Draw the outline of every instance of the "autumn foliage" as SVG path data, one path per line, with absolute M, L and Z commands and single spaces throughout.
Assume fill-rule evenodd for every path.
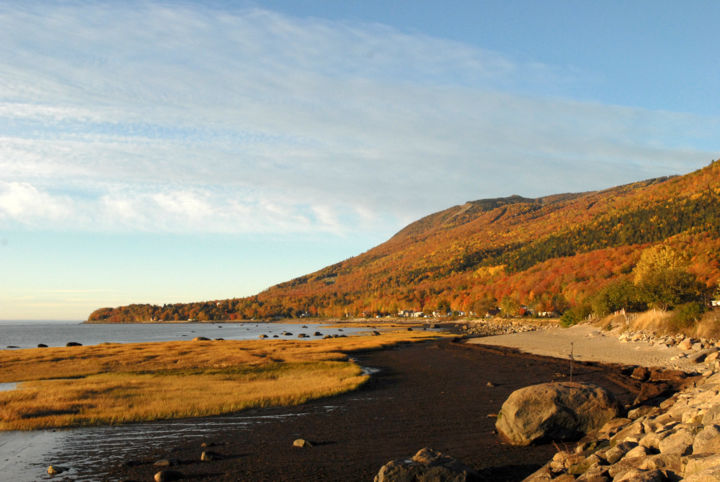
M 715 287 L 720 279 L 720 160 L 689 175 L 649 180 L 595 192 L 556 195 L 535 199 L 517 196 L 468 202 L 428 216 L 409 225 L 386 242 L 362 254 L 304 276 L 282 283 L 252 297 L 165 306 L 141 305 L 99 309 L 89 316 L 90 321 L 116 322 L 129 321 L 216 320 L 308 316 L 334 317 L 396 313 L 400 310 L 430 311 L 439 308 L 481 313 L 494 306 L 527 306 L 536 310 L 561 312 L 589 301 L 609 285 L 624 281 L 633 284 L 641 254 L 654 246 L 663 246 L 683 255 L 683 270 L 704 286 Z

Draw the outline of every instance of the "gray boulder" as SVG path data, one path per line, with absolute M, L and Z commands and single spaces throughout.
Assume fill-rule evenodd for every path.
M 619 405 L 611 393 L 604 389 L 593 384 L 573 382 L 554 382 L 530 386 L 514 391 L 503 404 L 496 423 L 496 428 L 500 436 L 514 445 L 527 445 L 535 441 L 546 440 L 558 441 L 578 439 L 583 435 L 601 427 L 612 418 L 618 415 Z
M 400 459 L 391 461 L 381 467 L 373 482 L 460 482 L 480 480 L 478 474 L 472 469 L 456 459 L 429 448 L 423 448 L 410 459 Z

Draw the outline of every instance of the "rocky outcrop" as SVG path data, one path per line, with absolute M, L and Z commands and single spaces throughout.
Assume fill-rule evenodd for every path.
M 410 459 L 401 459 L 390 461 L 382 467 L 374 478 L 374 482 L 403 482 L 408 481 L 427 482 L 436 481 L 459 482 L 479 480 L 478 474 L 472 469 L 456 459 L 429 448 L 423 448 Z
M 527 445 L 535 441 L 546 440 L 558 441 L 575 440 L 588 433 L 599 428 L 609 420 L 618 415 L 619 406 L 612 394 L 603 388 L 591 384 L 574 382 L 554 382 L 530 386 L 514 391 L 503 404 L 496 423 L 498 434 L 513 445 Z
M 558 452 L 551 462 L 526 479 L 527 481 L 554 480 L 603 480 L 626 481 L 672 480 L 703 481 L 720 480 L 720 374 L 713 374 L 700 379 L 695 385 L 675 394 L 656 407 L 637 408 L 628 412 L 628 418 L 618 418 L 611 420 L 593 435 L 592 439 L 580 443 L 572 450 Z

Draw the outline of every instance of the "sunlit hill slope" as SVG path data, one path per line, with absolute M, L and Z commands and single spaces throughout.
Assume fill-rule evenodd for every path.
M 393 314 L 401 310 L 430 311 L 439 308 L 481 313 L 503 301 L 527 306 L 539 311 L 561 311 L 584 300 L 612 281 L 629 276 L 643 250 L 659 242 L 669 245 L 685 256 L 688 270 L 709 286 L 717 284 L 720 278 L 720 160 L 702 169 L 683 176 L 653 179 L 595 192 L 561 194 L 535 199 L 517 196 L 468 202 L 425 217 L 407 226 L 386 242 L 360 255 L 270 288 L 253 297 L 161 306 L 141 305 L 99 309 L 90 315 L 89 321 L 133 321 L 250 319 L 278 316 L 329 316 Z

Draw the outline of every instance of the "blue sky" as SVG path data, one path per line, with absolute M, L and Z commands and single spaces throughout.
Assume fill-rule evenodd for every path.
M 529 196 L 598 189 L 652 177 L 690 172 L 720 157 L 720 62 L 715 34 L 720 5 L 716 2 L 475 1 L 471 2 L 383 1 L 299 1 L 249 2 L 4 2 L 0 7 L 0 285 L 0 319 L 84 319 L 93 308 L 138 302 L 164 303 L 244 296 L 367 250 L 421 216 L 473 199 L 519 194 Z

